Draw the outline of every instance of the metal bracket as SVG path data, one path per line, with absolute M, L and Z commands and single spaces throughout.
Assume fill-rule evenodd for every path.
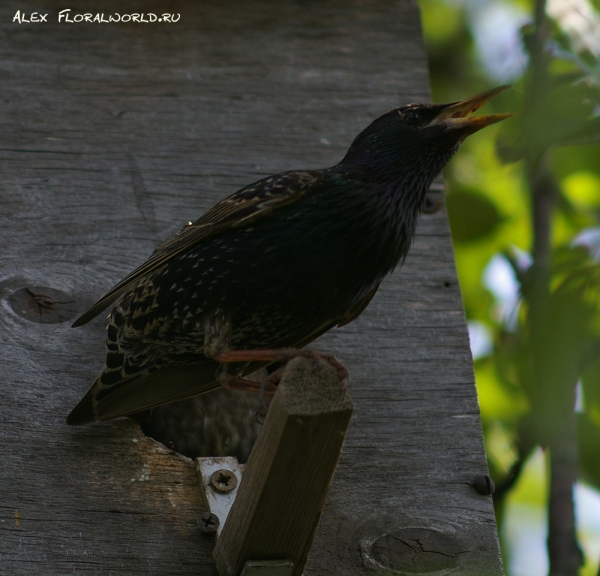
M 245 466 L 239 464 L 237 458 L 233 457 L 196 458 L 196 473 L 202 489 L 202 497 L 209 514 L 217 516 L 216 529 L 211 524 L 210 518 L 206 519 L 203 530 L 207 532 L 215 532 L 219 536 L 227 518 L 236 496 Z M 291 560 L 252 560 L 246 562 L 240 576 L 292 576 L 294 565 Z
M 218 520 L 218 525 L 216 529 L 217 537 L 220 534 L 236 496 L 245 466 L 239 464 L 236 457 L 216 457 L 212 458 L 196 458 L 196 471 L 202 490 L 202 496 L 208 511 L 217 516 Z

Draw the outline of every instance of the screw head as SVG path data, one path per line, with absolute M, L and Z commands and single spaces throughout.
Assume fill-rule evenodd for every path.
M 197 525 L 199 526 L 200 530 L 206 533 L 211 533 L 216 531 L 219 526 L 220 522 L 219 518 L 213 513 L 207 512 L 198 515 L 197 520 Z
M 484 495 L 490 495 L 494 493 L 495 489 L 495 485 L 493 481 L 489 475 L 480 475 L 475 478 L 473 482 L 473 486 L 478 493 Z
M 225 469 L 221 469 L 214 472 L 213 473 L 210 478 L 210 484 L 214 490 L 220 493 L 226 493 L 230 492 L 236 488 L 238 483 L 237 477 L 232 471 Z

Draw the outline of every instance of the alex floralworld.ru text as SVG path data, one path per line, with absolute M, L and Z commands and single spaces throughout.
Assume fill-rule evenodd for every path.
M 58 12 L 58 23 L 117 23 L 121 22 L 126 23 L 130 22 L 139 23 L 152 23 L 159 22 L 174 23 L 178 22 L 180 18 L 180 14 L 172 14 L 166 13 L 159 15 L 152 13 L 137 13 L 125 14 L 113 13 L 109 14 L 99 13 L 83 13 L 71 14 L 72 9 L 64 9 Z M 22 12 L 18 9 L 12 21 L 20 24 L 27 23 L 48 23 L 48 13 L 43 13 L 33 12 L 30 14 Z

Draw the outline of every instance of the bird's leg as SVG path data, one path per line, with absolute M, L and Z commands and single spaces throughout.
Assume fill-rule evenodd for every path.
M 264 352 L 278 352 L 277 361 L 282 362 L 283 365 L 269 375 L 269 382 L 274 385 L 278 384 L 285 370 L 286 364 L 292 359 L 299 356 L 308 358 L 312 360 L 314 366 L 321 359 L 326 361 L 336 369 L 338 378 L 346 388 L 349 381 L 349 370 L 332 354 L 321 352 L 311 349 L 305 349 L 289 348 L 284 349 L 267 350 Z M 260 350 L 255 352 L 262 352 Z
M 213 359 L 222 364 L 220 368 L 217 372 L 217 381 L 226 389 L 258 393 L 262 395 L 265 384 L 239 377 L 239 373 L 233 373 L 229 370 L 228 363 L 233 361 L 220 359 L 222 355 L 230 351 L 231 327 L 231 322 L 225 313 L 221 309 L 216 309 L 213 313 L 209 314 L 205 320 L 204 325 L 204 355 L 209 358 Z M 274 394 L 275 389 L 266 393 Z
M 257 394 L 262 394 L 263 388 L 265 388 L 265 393 L 274 395 L 275 389 L 271 390 L 270 386 L 267 390 L 264 383 L 262 383 L 236 376 L 229 373 L 225 367 L 227 365 L 223 365 L 217 373 L 217 382 L 227 389 L 232 390 L 259 393 Z
M 348 384 L 349 376 L 348 369 L 336 358 L 332 354 L 324 353 L 309 349 L 285 348 L 278 349 L 258 349 L 236 350 L 225 350 L 213 358 L 219 362 L 225 363 L 236 362 L 249 362 L 258 361 L 279 362 L 284 364 L 268 376 L 268 383 L 276 387 L 285 369 L 285 365 L 292 359 L 299 356 L 310 358 L 316 364 L 319 359 L 324 359 L 336 369 L 339 379 L 345 386 Z
M 323 359 L 330 363 L 337 371 L 338 377 L 345 387 L 348 383 L 349 373 L 346 367 L 336 358 L 331 354 L 323 353 L 308 349 L 288 348 L 258 349 L 232 350 L 230 345 L 231 323 L 221 310 L 217 310 L 205 320 L 204 355 L 224 365 L 217 376 L 220 383 L 226 388 L 257 392 L 261 393 L 261 401 L 265 394 L 273 395 L 287 363 L 292 359 L 301 356 L 312 359 L 315 366 L 319 359 Z M 248 363 L 250 362 L 279 362 L 284 364 L 269 376 L 266 383 L 262 384 L 241 378 L 228 372 L 227 365 L 231 363 Z

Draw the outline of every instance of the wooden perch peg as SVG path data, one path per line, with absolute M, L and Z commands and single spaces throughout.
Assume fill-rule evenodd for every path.
M 298 357 L 289 362 L 267 414 L 263 430 L 249 458 L 237 496 L 218 541 L 213 554 L 220 576 L 239 576 L 247 563 L 269 560 L 290 561 L 294 566 L 288 573 L 292 576 L 301 576 L 316 530 L 325 498 L 336 467 L 353 410 L 352 401 L 334 366 L 322 358 Z

